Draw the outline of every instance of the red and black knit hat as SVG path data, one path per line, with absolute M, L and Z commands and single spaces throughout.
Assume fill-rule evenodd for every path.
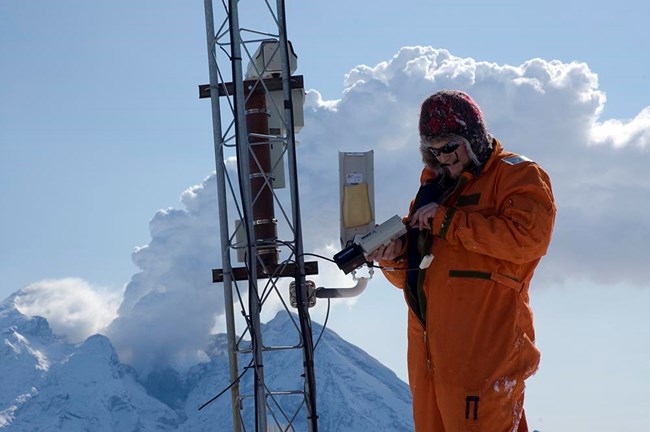
M 438 135 L 453 134 L 460 135 L 468 140 L 473 151 L 481 166 L 487 161 L 491 153 L 491 137 L 487 131 L 481 110 L 473 99 L 468 95 L 460 91 L 444 90 L 436 93 L 427 98 L 422 104 L 419 125 L 420 138 L 424 141 L 433 141 Z

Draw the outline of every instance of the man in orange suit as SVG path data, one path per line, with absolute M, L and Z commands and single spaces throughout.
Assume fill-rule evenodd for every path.
M 416 431 L 421 432 L 512 432 L 528 430 L 523 407 L 525 380 L 538 369 L 540 354 L 534 343 L 534 330 L 528 290 L 535 269 L 550 244 L 556 210 L 549 177 L 539 165 L 523 156 L 504 151 L 500 142 L 488 133 L 479 107 L 470 96 L 462 92 L 445 90 L 435 93 L 423 102 L 419 121 L 420 149 L 424 163 L 419 188 L 406 219 L 407 234 L 370 255 L 368 259 L 379 261 L 388 280 L 403 291 L 408 305 L 408 369 Z

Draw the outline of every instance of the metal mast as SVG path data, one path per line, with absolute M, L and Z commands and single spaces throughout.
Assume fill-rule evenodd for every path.
M 220 228 L 222 269 L 213 270 L 213 282 L 223 283 L 230 367 L 231 397 L 234 431 L 253 430 L 261 432 L 272 430 L 292 431 L 297 427 L 314 432 L 318 430 L 312 332 L 308 307 L 315 293 L 306 280 L 306 275 L 318 273 L 317 262 L 304 262 L 295 142 L 297 106 L 301 109 L 304 90 L 301 76 L 292 76 L 296 57 L 287 38 L 284 0 L 271 3 L 267 0 L 223 0 L 216 18 L 211 0 L 204 0 L 210 77 L 210 84 L 199 87 L 201 97 L 211 97 Z M 278 299 L 294 325 L 299 342 L 265 346 L 262 321 L 264 306 L 273 298 Z M 301 381 L 301 388 L 272 388 L 264 378 L 271 372 L 265 359 L 271 351 L 300 350 L 303 361 L 296 371 L 282 370 L 282 374 L 296 373 Z M 291 279 L 298 316 L 291 314 L 285 298 L 289 297 L 287 279 Z M 252 394 L 242 394 L 238 378 L 241 374 L 243 382 L 252 379 Z M 234 308 L 239 307 L 244 320 L 238 333 Z M 242 267 L 233 267 L 232 262 L 235 255 L 246 264 Z M 288 173 L 285 190 L 279 191 L 285 182 L 281 175 L 285 165 Z M 236 169 L 228 168 L 227 161 L 236 159 Z M 289 404 L 282 401 L 287 397 L 293 398 Z M 240 22 L 253 24 L 247 27 L 240 26 Z M 247 62 L 248 68 L 244 76 L 244 66 Z

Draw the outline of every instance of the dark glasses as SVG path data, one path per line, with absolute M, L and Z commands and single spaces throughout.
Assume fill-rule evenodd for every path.
M 448 154 L 454 151 L 460 146 L 461 142 L 456 140 L 452 140 L 446 144 L 442 147 L 439 148 L 427 147 L 428 151 L 435 157 L 437 157 L 444 153 L 444 154 Z

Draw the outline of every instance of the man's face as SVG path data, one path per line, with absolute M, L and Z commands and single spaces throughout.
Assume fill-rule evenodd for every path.
M 444 169 L 449 176 L 454 179 L 458 179 L 465 170 L 469 167 L 471 160 L 468 154 L 466 146 L 469 144 L 465 138 L 458 136 L 453 137 L 449 137 L 432 141 L 428 145 L 428 150 L 440 162 L 440 167 Z

